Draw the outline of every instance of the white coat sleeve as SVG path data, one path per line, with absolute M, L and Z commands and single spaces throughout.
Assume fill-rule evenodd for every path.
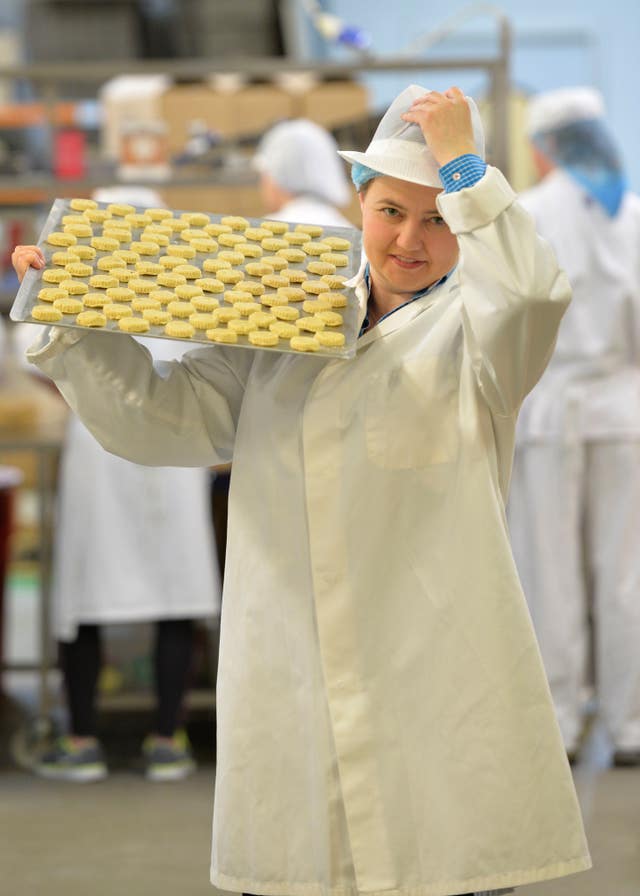
M 498 169 L 489 167 L 481 180 L 472 187 L 451 194 L 439 194 L 438 205 L 452 232 L 456 234 L 460 248 L 459 276 L 465 341 L 480 388 L 493 412 L 501 416 L 509 416 L 517 412 L 524 398 L 539 379 L 553 351 L 559 325 L 570 299 L 571 291 L 567 277 L 559 267 L 551 247 L 538 235 L 532 218 L 517 202 L 515 194 Z
M 205 466 L 230 462 L 232 456 L 237 422 L 253 353 L 211 346 L 189 352 L 179 361 L 154 363 L 148 350 L 126 334 L 83 333 L 52 328 L 50 335 L 27 351 L 27 358 L 55 382 L 67 402 L 106 450 L 139 464 L 154 466 Z

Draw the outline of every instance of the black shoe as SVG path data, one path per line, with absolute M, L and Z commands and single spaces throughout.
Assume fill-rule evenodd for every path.
M 635 749 L 616 750 L 613 755 L 613 765 L 616 767 L 635 767 L 640 766 L 640 747 Z

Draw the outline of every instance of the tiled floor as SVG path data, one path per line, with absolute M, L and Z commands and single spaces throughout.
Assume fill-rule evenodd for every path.
M 150 784 L 139 773 L 138 743 L 144 733 L 143 720 L 111 718 L 108 736 L 119 749 L 113 763 L 115 770 L 106 782 L 90 785 L 63 785 L 38 779 L 10 764 L 8 736 L 23 724 L 36 703 L 33 680 L 11 677 L 15 700 L 4 704 L 6 710 L 0 714 L 0 893 L 15 896 L 189 896 L 216 894 L 208 882 L 210 824 L 214 777 L 212 720 L 205 720 L 195 729 L 200 765 L 197 775 L 178 784 Z M 600 727 L 594 724 L 574 773 L 594 862 L 594 870 L 556 881 L 520 888 L 517 896 L 640 896 L 640 770 L 609 769 L 609 747 Z M 27 631 L 28 596 L 25 603 L 13 609 L 14 631 Z M 11 646 L 14 653 L 27 654 L 36 648 L 25 636 Z

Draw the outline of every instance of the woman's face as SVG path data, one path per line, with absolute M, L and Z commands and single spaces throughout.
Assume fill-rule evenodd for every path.
M 454 266 L 458 258 L 458 243 L 438 211 L 435 200 L 441 190 L 412 183 L 387 176 L 381 176 L 371 180 L 360 195 L 363 224 L 363 245 L 369 262 L 374 295 L 378 301 L 400 304 L 417 292 L 435 283 Z

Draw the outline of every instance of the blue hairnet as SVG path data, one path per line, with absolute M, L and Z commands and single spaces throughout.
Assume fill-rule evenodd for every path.
M 595 118 L 571 122 L 533 135 L 533 143 L 556 164 L 564 169 L 597 201 L 601 204 L 609 216 L 613 217 L 617 214 L 627 187 L 627 183 L 619 153 L 613 138 L 602 119 Z
M 351 179 L 358 193 L 366 183 L 378 176 L 382 176 L 380 173 L 358 162 L 354 162 L 351 167 Z

